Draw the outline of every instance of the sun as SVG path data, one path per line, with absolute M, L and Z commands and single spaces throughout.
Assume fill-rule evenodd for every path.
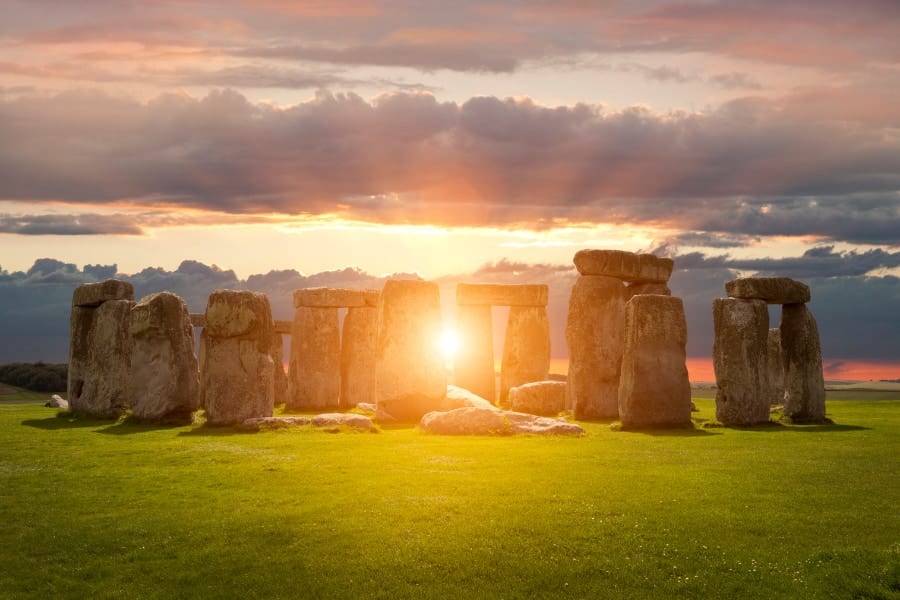
M 461 345 L 461 340 L 457 332 L 451 329 L 444 329 L 437 343 L 445 361 L 452 361 L 460 349 Z

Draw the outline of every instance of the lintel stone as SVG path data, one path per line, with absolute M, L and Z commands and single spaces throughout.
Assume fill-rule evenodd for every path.
M 293 295 L 294 307 L 327 308 L 376 307 L 380 292 L 376 290 L 368 290 L 318 287 L 320 288 L 306 288 L 295 291 Z
M 548 302 L 548 286 L 544 284 L 486 284 L 460 283 L 457 287 L 457 305 L 464 305 L 530 306 L 546 306 Z
M 83 284 L 77 287 L 73 294 L 72 306 L 83 307 L 96 307 L 104 302 L 112 300 L 134 300 L 134 290 L 132 284 L 128 282 L 113 279 L 109 279 L 101 282 Z
M 579 273 L 585 276 L 609 276 L 631 283 L 664 283 L 668 282 L 675 264 L 672 259 L 659 257 L 649 254 L 637 254 L 624 251 L 587 249 L 578 251 L 575 255 L 573 261 Z
M 726 283 L 725 287 L 727 295 L 732 298 L 765 300 L 768 304 L 801 304 L 809 302 L 811 298 L 810 289 L 806 284 L 787 277 L 749 277 L 736 279 Z

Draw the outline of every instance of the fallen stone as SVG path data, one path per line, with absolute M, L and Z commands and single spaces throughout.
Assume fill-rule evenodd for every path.
M 574 263 L 580 275 L 593 276 L 604 276 L 613 277 L 631 283 L 666 283 L 670 278 L 675 262 L 669 258 L 663 258 L 648 254 L 638 254 L 615 250 L 579 250 L 574 257 Z
M 437 347 L 441 329 L 440 294 L 436 283 L 417 280 L 387 280 L 379 300 L 378 329 L 376 347 L 376 402 L 379 408 L 401 421 L 417 422 L 423 414 L 438 409 L 446 393 L 446 375 L 443 358 Z
M 671 296 L 671 290 L 665 283 L 634 283 L 626 286 L 625 291 L 625 295 L 626 301 L 636 295 L 660 295 Z
M 713 302 L 714 332 L 713 358 L 717 389 L 716 400 L 716 419 L 724 425 L 747 426 L 769 422 L 770 394 L 768 390 L 768 309 L 765 300 L 718 298 Z
M 784 366 L 782 357 L 781 336 L 779 328 L 772 328 L 768 329 L 767 348 L 768 388 L 770 396 L 770 405 L 775 405 L 782 404 L 784 400 L 785 383 L 784 382 Z
M 501 374 L 500 405 L 506 407 L 509 389 L 527 383 L 546 380 L 549 372 L 550 358 L 550 342 L 549 323 L 546 307 L 526 307 L 514 306 L 510 308 L 501 364 Z
M 486 399 L 481 397 L 469 390 L 455 385 L 448 385 L 445 399 L 440 403 L 440 410 L 446 411 L 464 407 L 473 407 L 490 409 L 495 410 L 500 410 Z
M 251 431 L 270 430 L 292 428 L 310 425 L 311 419 L 307 417 L 293 417 L 281 416 L 277 417 L 273 416 L 271 417 L 260 417 L 247 419 L 241 423 L 240 428 L 246 430 Z
M 492 312 L 491 305 L 461 305 L 457 307 L 456 328 L 463 349 L 454 359 L 454 381 L 461 387 L 492 401 L 496 399 L 496 380 L 494 366 Z
M 75 290 L 73 294 L 72 306 L 83 307 L 91 307 L 95 308 L 107 301 L 118 300 L 124 300 L 129 301 L 134 300 L 134 291 L 131 283 L 113 279 L 109 279 L 101 282 L 83 284 L 78 286 Z
M 319 409 L 339 406 L 340 400 L 341 372 L 341 344 L 338 308 L 312 308 L 301 306 L 296 308 L 291 338 L 291 349 L 289 371 L 289 390 L 286 407 L 291 410 Z
M 366 416 L 353 413 L 325 413 L 313 417 L 311 423 L 314 427 L 323 428 L 339 427 L 343 426 L 365 431 L 378 431 L 370 418 Z
M 294 307 L 329 308 L 376 307 L 379 295 L 379 290 L 368 290 L 318 287 L 296 290 L 293 295 Z
M 194 350 L 193 328 L 186 303 L 178 296 L 169 292 L 159 292 L 145 297 L 130 310 L 130 332 L 132 347 L 132 356 L 129 374 L 129 386 L 132 412 L 134 416 L 141 420 L 164 423 L 190 423 L 193 412 L 199 408 L 199 379 L 198 362 Z
M 569 356 L 568 385 L 566 407 L 574 411 L 578 418 L 614 419 L 618 417 L 618 395 L 621 363 L 624 350 L 625 318 L 625 287 L 619 279 L 603 276 L 584 276 L 577 279 L 570 295 L 566 334 Z
M 687 327 L 682 299 L 661 295 L 636 295 L 626 304 L 625 343 L 618 400 L 620 418 L 623 429 L 665 428 L 691 428 L 691 391 L 686 364 Z
M 725 283 L 726 294 L 731 298 L 752 299 L 763 300 L 770 304 L 797 304 L 809 302 L 811 298 L 809 287 L 804 283 L 785 277 L 753 277 L 749 278 L 739 278 Z
M 367 307 L 355 307 L 349 309 L 344 319 L 342 334 L 340 371 L 341 375 L 340 404 L 341 408 L 349 408 L 363 402 L 375 402 L 375 357 L 377 330 L 377 308 Z
M 457 304 L 461 306 L 470 305 L 488 306 L 492 305 L 503 306 L 546 306 L 548 302 L 548 286 L 544 284 L 489 284 L 459 283 L 456 290 Z
M 509 392 L 509 400 L 510 406 L 513 411 L 537 415 L 553 416 L 565 410 L 567 383 L 549 380 L 530 383 L 511 388 Z
M 585 433 L 582 427 L 564 421 L 517 412 L 483 408 L 465 407 L 445 412 L 429 412 L 421 418 L 420 427 L 430 433 L 446 435 L 510 435 L 522 433 L 545 435 L 579 435 Z
M 783 416 L 795 422 L 815 423 L 827 421 L 825 414 L 825 393 L 819 333 L 816 320 L 805 304 L 786 304 L 782 309 L 780 332 L 784 373 L 784 400 Z
M 361 402 L 356 405 L 356 409 L 368 412 L 376 412 L 377 408 L 375 403 Z
M 200 372 L 200 401 L 210 425 L 231 425 L 241 423 L 250 418 L 272 416 L 274 404 L 274 366 L 271 354 L 273 326 L 268 298 L 263 294 L 245 291 L 216 290 L 210 295 L 206 313 L 207 324 L 201 335 Z
M 57 408 L 65 410 L 69 409 L 68 401 L 56 394 L 54 394 L 49 401 L 45 403 L 45 407 Z

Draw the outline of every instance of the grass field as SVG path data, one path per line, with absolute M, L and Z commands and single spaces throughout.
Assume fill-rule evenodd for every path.
M 38 404 L 21 404 L 9 393 L 0 405 L 0 598 L 297 598 L 301 597 L 692 598 L 900 598 L 900 401 L 831 401 L 828 412 L 836 425 L 702 430 L 651 434 L 616 432 L 603 423 L 585 423 L 588 434 L 580 438 L 460 438 L 429 436 L 411 428 L 391 429 L 378 434 L 330 433 L 303 430 L 253 434 L 193 427 L 163 428 L 62 417 Z M 712 418 L 713 401 L 700 398 L 700 418 Z

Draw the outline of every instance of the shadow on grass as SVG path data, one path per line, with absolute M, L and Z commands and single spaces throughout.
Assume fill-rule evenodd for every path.
M 125 419 L 110 426 L 96 431 L 99 433 L 109 435 L 130 435 L 185 427 L 188 424 L 182 423 L 150 423 L 130 418 Z
M 676 428 L 672 429 L 660 428 L 636 429 L 622 428 L 614 429 L 616 432 L 641 434 L 656 437 L 707 437 L 713 435 L 721 435 L 722 431 L 711 430 L 695 427 L 693 428 Z
M 845 424 L 839 424 L 831 422 L 823 423 L 784 423 L 773 421 L 767 423 L 751 426 L 726 426 L 719 424 L 709 425 L 714 429 L 731 429 L 740 431 L 765 433 L 784 432 L 804 433 L 821 432 L 836 432 L 859 431 L 871 430 L 871 428 L 862 426 Z
M 250 435 L 258 432 L 251 430 L 244 430 L 238 429 L 232 426 L 221 426 L 201 425 L 203 426 L 194 427 L 188 430 L 179 432 L 176 436 L 181 437 L 223 437 L 237 435 Z
M 71 414 L 63 413 L 43 419 L 29 419 L 22 421 L 22 425 L 39 429 L 48 430 L 74 429 L 78 428 L 97 427 L 107 426 L 115 422 L 107 420 L 87 419 L 72 416 Z

